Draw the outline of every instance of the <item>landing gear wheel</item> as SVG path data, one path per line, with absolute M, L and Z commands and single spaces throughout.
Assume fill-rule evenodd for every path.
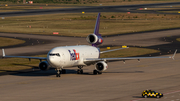
M 80 74 L 80 70 L 78 68 L 77 73 L 78 74 Z
M 60 74 L 56 74 L 56 77 L 60 77 Z
M 94 75 L 101 74 L 103 73 L 100 71 L 94 70 L 93 73 Z
M 83 74 L 83 69 L 82 71 L 83 66 L 78 66 L 79 69 L 77 70 L 77 74 Z
M 60 69 L 57 69 L 57 72 L 56 77 L 60 77 L 60 76 L 62 72 Z
M 102 72 L 98 72 L 98 74 L 102 74 Z
M 95 69 L 93 72 L 94 75 L 97 75 L 98 73 L 97 69 L 96 71 Z
M 83 74 L 83 70 L 81 68 L 80 73 Z
M 82 69 L 78 69 L 77 72 L 77 74 L 83 74 L 83 70 Z

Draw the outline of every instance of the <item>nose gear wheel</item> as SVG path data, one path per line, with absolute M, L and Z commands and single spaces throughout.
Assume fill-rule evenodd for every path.
M 57 72 L 56 77 L 60 77 L 61 76 L 61 72 L 63 72 L 59 69 L 57 69 Z

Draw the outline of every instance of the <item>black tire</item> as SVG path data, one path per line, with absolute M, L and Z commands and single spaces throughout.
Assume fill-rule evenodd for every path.
M 102 74 L 102 72 L 98 72 L 98 74 Z
M 81 72 L 78 68 L 77 73 L 77 74 L 81 74 Z
M 81 74 L 83 74 L 83 70 L 81 68 L 80 73 Z
M 158 96 L 157 94 L 156 98 L 160 98 L 159 94 Z
M 145 95 L 144 94 L 144 98 L 147 98 L 149 96 Z
M 60 74 L 56 74 L 56 77 L 60 77 Z
M 93 72 L 94 75 L 97 75 L 98 73 L 97 69 L 96 71 L 95 69 Z

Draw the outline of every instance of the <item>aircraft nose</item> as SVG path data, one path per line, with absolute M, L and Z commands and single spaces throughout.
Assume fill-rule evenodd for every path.
M 58 64 L 57 59 L 55 57 L 49 56 L 48 56 L 47 60 L 50 65 L 55 66 Z

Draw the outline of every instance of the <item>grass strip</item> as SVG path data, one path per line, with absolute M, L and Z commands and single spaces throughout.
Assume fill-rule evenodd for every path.
M 128 57 L 139 56 L 143 55 L 157 53 L 161 51 L 157 50 L 145 48 L 130 47 L 130 48 L 117 51 L 104 53 L 100 55 L 100 58 L 105 58 L 109 57 L 107 58 L 120 57 Z M 115 49 L 120 48 L 122 47 L 111 47 L 111 49 Z M 106 48 L 102 48 L 101 51 L 108 50 Z
M 57 6 L 53 7 L 55 6 L 44 6 L 38 5 L 40 6 L 36 5 L 34 6 L 6 6 L 8 7 L 4 6 L 0 6 L 0 10 L 3 11 L 4 10 L 5 11 L 10 10 L 14 11 L 12 10 L 16 10 L 19 11 L 17 10 L 21 11 L 26 10 L 30 10 L 43 9 L 51 9 L 64 8 L 68 8 L 70 7 L 65 7 Z
M 0 19 L 0 32 L 22 33 L 29 34 L 53 35 L 53 32 L 59 32 L 58 36 L 59 35 L 66 36 L 78 36 L 85 37 L 93 32 L 96 20 L 97 13 L 84 13 L 86 14 L 78 13 L 74 13 L 70 14 L 62 14 L 40 15 L 29 16 L 17 17 L 7 17 Z M 156 14 L 147 14 L 133 13 L 129 14 L 125 13 L 102 13 L 101 15 L 100 32 L 103 36 L 110 35 L 129 33 L 136 32 L 147 31 L 165 29 L 175 28 L 179 28 L 180 22 L 180 15 L 176 15 Z
M 14 45 L 26 43 L 24 42 L 26 41 L 17 39 L 12 38 L 8 38 L 0 37 L 0 44 L 1 42 L 0 47 L 6 46 L 10 46 Z
M 180 38 L 175 39 L 178 41 L 180 41 Z

